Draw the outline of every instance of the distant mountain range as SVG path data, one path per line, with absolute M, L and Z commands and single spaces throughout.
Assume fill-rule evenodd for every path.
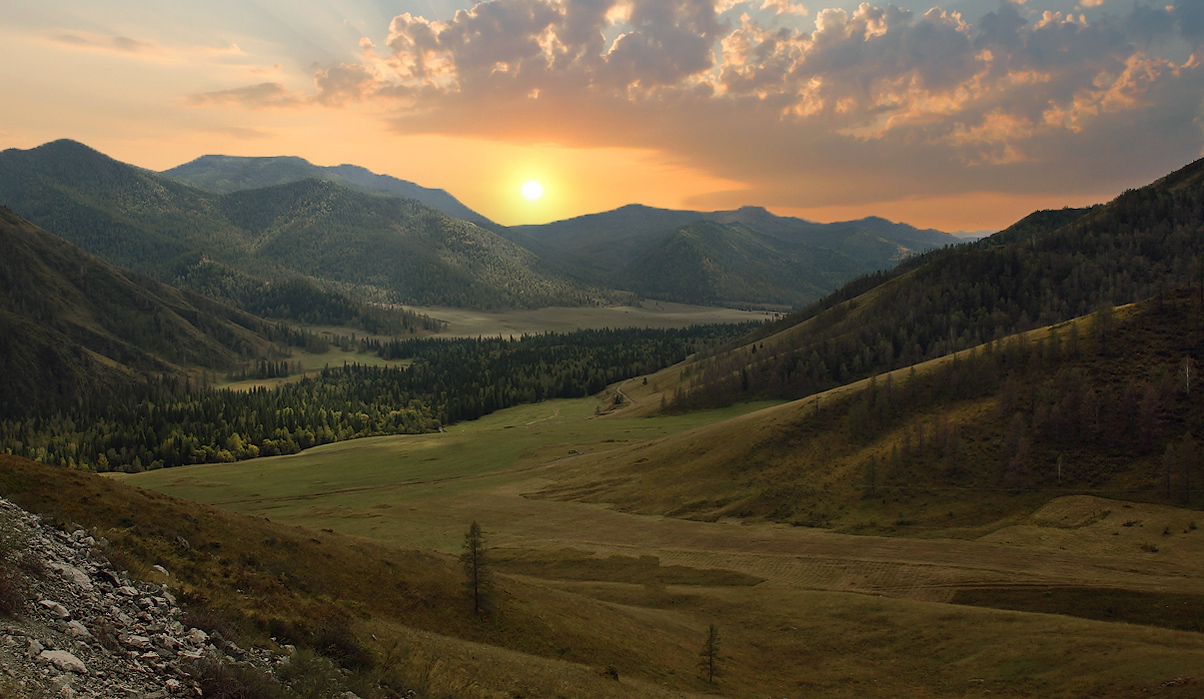
M 464 205 L 444 190 L 423 187 L 411 182 L 373 173 L 362 167 L 346 164 L 329 167 L 316 166 L 301 158 L 293 156 L 269 157 L 241 157 L 218 155 L 206 155 L 190 162 L 162 172 L 162 174 L 202 189 L 220 194 L 227 194 L 238 191 L 264 188 L 311 179 L 331 181 L 360 191 L 387 193 L 418 201 L 453 218 L 471 222 L 486 228 L 496 228 L 497 224 Z
M 319 299 L 329 310 L 367 301 L 488 308 L 614 303 L 626 294 L 698 304 L 804 306 L 853 277 L 888 268 L 913 254 L 961 242 L 953 235 L 873 218 L 828 225 L 774 215 L 759 207 L 720 212 L 674 211 L 636 205 L 539 226 L 503 227 L 472 211 L 447 193 L 351 166 L 319 167 L 295 157 L 261 158 L 206 156 L 159 174 L 127 165 L 72 141 L 56 141 L 31 150 L 0 152 L 0 202 L 36 224 L 117 265 L 212 295 L 258 313 L 290 313 L 289 317 L 314 320 L 309 309 L 262 298 L 284 282 L 304 292 L 289 297 Z
M 502 234 L 554 263 L 558 269 L 589 284 L 614 286 L 654 298 L 701 304 L 759 303 L 798 306 L 814 301 L 853 277 L 892 267 L 906 257 L 938 247 L 963 242 L 950 234 L 872 218 L 840 223 L 821 224 L 795 218 L 777 216 L 760 207 L 746 207 L 733 211 L 706 212 L 659 209 L 631 204 L 616 210 L 537 226 L 521 226 L 505 229 Z
M 303 278 L 325 290 L 344 293 L 356 299 L 426 305 L 493 307 L 572 305 L 592 302 L 601 295 L 545 270 L 536 255 L 475 224 L 450 217 L 413 199 L 369 193 L 326 180 L 309 179 L 223 194 L 198 189 L 173 178 L 126 165 L 73 141 L 56 141 L 28 151 L 10 150 L 0 153 L 0 201 L 28 219 L 118 266 L 144 271 L 165 282 L 190 282 L 200 266 L 222 268 L 204 273 L 206 282 L 215 275 L 275 281 Z

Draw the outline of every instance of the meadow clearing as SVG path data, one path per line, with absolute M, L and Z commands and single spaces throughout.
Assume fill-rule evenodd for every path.
M 638 409 L 610 411 L 610 399 L 586 398 L 520 406 L 429 435 L 371 438 L 319 447 L 294 455 L 117 476 L 128 483 L 286 524 L 321 529 L 456 555 L 470 521 L 479 521 L 487 533 L 496 568 L 518 582 L 609 607 L 633 625 L 611 641 L 632 656 L 622 669 L 673 689 L 715 690 L 690 675 L 691 640 L 710 622 L 724 629 L 726 675 L 716 687 L 729 696 L 1152 696 L 1187 697 L 1200 688 L 1193 676 L 1204 661 L 1204 534 L 1195 532 L 1195 511 L 1081 495 L 1064 497 L 976 532 L 974 536 L 869 536 L 768 522 L 697 521 L 619 511 L 604 504 L 531 497 L 613 451 L 669 439 L 686 443 L 713 424 L 742 415 L 749 421 L 791 406 L 755 404 L 676 416 L 641 417 Z

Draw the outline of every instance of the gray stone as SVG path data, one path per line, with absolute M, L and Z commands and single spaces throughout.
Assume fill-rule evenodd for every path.
M 120 634 L 117 639 L 121 644 L 133 649 L 142 650 L 148 650 L 153 646 L 150 638 L 145 636 L 128 634 Z
M 51 663 L 59 669 L 65 672 L 72 672 L 78 674 L 87 674 L 87 669 L 84 663 L 74 655 L 66 651 L 56 650 L 49 650 L 40 652 L 39 657 Z
M 67 625 L 68 633 L 75 638 L 90 638 L 92 635 L 85 626 L 78 621 L 72 620 Z
M 57 602 L 50 600 L 39 600 L 39 605 L 45 608 L 60 619 L 67 619 L 71 617 L 70 613 L 64 606 Z
M 57 572 L 65 578 L 84 590 L 92 590 L 93 586 L 90 577 L 82 570 L 74 566 L 63 563 L 51 563 L 47 566 Z
M 185 640 L 194 645 L 199 646 L 204 645 L 209 639 L 209 635 L 201 629 L 195 628 L 191 628 L 185 636 Z

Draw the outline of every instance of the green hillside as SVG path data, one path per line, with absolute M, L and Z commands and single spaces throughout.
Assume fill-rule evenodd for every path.
M 619 272 L 618 278 L 623 287 L 648 297 L 691 303 L 718 305 L 756 302 L 791 306 L 800 305 L 822 296 L 825 292 L 863 270 L 850 259 L 836 251 L 797 244 L 759 234 L 739 224 L 727 225 L 704 221 L 681 227 L 645 252 L 638 260 Z
M 391 194 L 418 201 L 451 217 L 464 220 L 489 228 L 497 227 L 493 222 L 467 207 L 443 190 L 423 187 L 412 182 L 373 173 L 364 168 L 347 164 L 322 168 L 296 156 L 268 157 L 240 157 L 217 155 L 207 155 L 161 173 L 167 176 L 206 190 L 222 194 L 243 190 L 256 189 L 312 179 L 326 180 L 364 191 Z
M 239 361 L 267 356 L 272 346 L 266 338 L 274 329 L 262 320 L 200 296 L 169 287 L 138 274 L 125 273 L 0 207 L 0 324 L 0 349 L 6 376 L 0 387 L 0 414 L 7 416 L 44 413 L 85 400 L 94 400 L 120 386 L 151 377 L 180 377 L 190 368 L 224 369 Z
M 319 291 L 349 295 L 358 300 L 500 308 L 590 304 L 598 295 L 546 271 L 532 254 L 476 225 L 446 216 L 413 200 L 355 190 L 331 182 L 310 180 L 220 195 L 196 189 L 177 180 L 125 165 L 72 141 L 57 141 L 28 151 L 10 150 L 0 153 L 0 201 L 30 220 L 116 265 L 144 271 L 163 281 L 194 281 L 197 265 L 207 260 L 266 282 L 301 278 Z M 263 303 L 234 294 L 230 299 L 250 307 Z M 213 289 L 210 269 L 200 280 L 199 289 Z
M 1096 309 L 1143 300 L 1199 280 L 1199 261 L 1204 252 L 1204 190 L 1200 176 L 1204 160 L 1141 189 L 1128 191 L 1106 205 L 1089 209 L 1031 214 L 1011 228 L 977 243 L 940 250 L 907 261 L 896 270 L 856 280 L 820 302 L 764 328 L 741 350 L 708 358 L 695 368 L 691 386 L 680 399 L 680 405 L 706 405 L 754 396 L 795 398 L 1021 332 L 1088 314 Z M 755 344 L 759 351 L 753 357 L 747 352 Z
M 800 307 L 817 300 L 856 276 L 889 268 L 913 254 L 961 242 L 949 234 L 871 218 L 840 223 L 820 224 L 795 218 L 779 217 L 759 207 L 745 207 L 734 211 L 704 212 L 670 210 L 631 205 L 615 210 L 542 225 L 509 227 L 503 234 L 537 254 L 563 273 L 596 285 L 609 285 L 653 298 L 701 304 L 768 304 Z

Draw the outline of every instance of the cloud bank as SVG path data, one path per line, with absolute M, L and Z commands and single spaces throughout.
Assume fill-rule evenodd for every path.
M 338 107 L 358 102 L 380 105 L 398 133 L 443 134 L 582 147 L 626 146 L 658 150 L 666 160 L 747 184 L 746 191 L 708 194 L 697 202 L 718 207 L 750 203 L 787 207 L 830 206 L 972 192 L 1038 193 L 1115 191 L 1120 185 L 1160 174 L 1199 156 L 1204 145 L 1204 2 L 1177 0 L 1175 5 L 1136 5 L 1122 17 L 1097 10 L 1093 19 L 1004 2 L 974 22 L 937 7 L 921 15 L 892 5 L 863 4 L 854 11 L 812 8 L 787 0 L 491 0 L 439 22 L 405 12 L 393 18 L 383 45 L 361 40 L 362 60 L 317 70 L 312 91 L 293 92 L 273 82 L 192 96 L 193 105 L 238 104 L 254 108 Z

